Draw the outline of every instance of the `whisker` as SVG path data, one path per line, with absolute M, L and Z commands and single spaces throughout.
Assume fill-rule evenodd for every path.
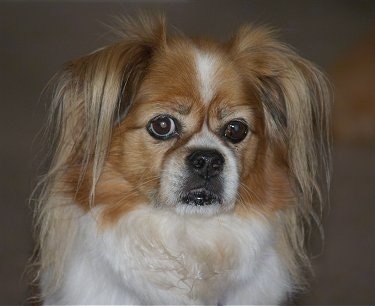
M 261 201 L 261 197 L 254 191 L 250 189 L 249 188 L 249 187 L 244 184 L 241 181 L 240 186 L 247 196 L 252 200 L 254 199 L 256 202 L 260 202 Z M 240 193 L 241 197 L 242 197 L 244 202 L 246 202 L 246 201 Z

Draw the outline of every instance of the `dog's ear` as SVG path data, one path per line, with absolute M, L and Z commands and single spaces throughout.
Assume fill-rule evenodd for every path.
M 237 65 L 245 80 L 256 94 L 263 110 L 263 116 L 265 129 L 264 133 L 268 149 L 274 152 L 277 157 L 287 168 L 285 169 L 294 192 L 296 200 L 295 205 L 290 205 L 284 213 L 287 219 L 283 238 L 296 253 L 296 260 L 290 259 L 292 270 L 298 270 L 299 265 L 294 263 L 300 261 L 301 266 L 309 267 L 309 261 L 304 250 L 304 246 L 305 224 L 309 228 L 313 219 L 320 229 L 319 212 L 313 206 L 323 203 L 322 194 L 328 194 L 330 175 L 330 103 L 331 98 L 329 85 L 324 75 L 309 62 L 301 58 L 287 46 L 274 39 L 273 31 L 265 28 L 254 28 L 245 26 L 234 35 L 228 46 Z
M 273 39 L 272 30 L 265 28 L 253 28 L 249 26 L 244 26 L 234 35 L 229 44 L 232 53 L 239 68 L 247 83 L 260 99 L 263 108 L 267 138 L 272 141 L 278 140 L 282 143 L 286 143 L 286 136 L 281 131 L 285 131 L 287 123 L 286 112 L 286 103 L 280 81 L 284 68 L 281 66 L 285 63 L 280 61 L 280 56 L 284 54 L 283 46 Z
M 266 140 L 269 148 L 278 154 L 288 168 L 288 174 L 297 198 L 296 215 L 301 220 L 310 221 L 311 217 L 316 218 L 312 204 L 314 199 L 321 203 L 322 192 L 326 193 L 325 186 L 329 186 L 330 174 L 330 91 L 328 83 L 324 75 L 308 61 L 301 58 L 287 46 L 274 39 L 272 31 L 264 28 L 252 28 L 247 26 L 240 29 L 233 37 L 228 45 L 236 62 L 246 81 L 256 93 L 263 110 Z
M 137 19 L 123 19 L 119 23 L 122 29 L 118 33 L 121 37 L 118 43 L 108 46 L 88 55 L 68 63 L 63 71 L 59 76 L 52 105 L 50 121 L 57 126 L 54 127 L 56 153 L 52 164 L 55 169 L 62 169 L 64 165 L 75 163 L 85 168 L 89 163 L 92 168 L 92 175 L 96 180 L 100 173 L 108 148 L 114 126 L 123 120 L 132 104 L 139 85 L 155 52 L 164 47 L 166 43 L 166 25 L 163 16 L 153 17 L 142 16 Z
M 296 179 L 303 196 L 310 197 L 316 187 L 314 183 L 317 178 L 319 165 L 327 169 L 327 163 L 329 143 L 329 129 L 330 97 L 328 84 L 324 75 L 309 62 L 301 58 L 287 46 L 274 39 L 272 30 L 264 28 L 252 28 L 247 26 L 240 29 L 233 37 L 229 44 L 230 49 L 239 68 L 247 81 L 254 89 L 263 107 L 265 126 L 265 132 L 270 145 L 281 147 L 285 153 L 285 159 L 292 174 Z
M 87 101 L 91 101 L 88 107 L 98 111 L 104 107 L 107 113 L 113 116 L 112 122 L 119 123 L 126 115 L 133 102 L 133 99 L 146 70 L 155 52 L 165 46 L 166 42 L 166 25 L 163 15 L 153 17 L 146 15 L 141 15 L 136 19 L 128 18 L 118 19 L 115 30 L 120 38 L 119 42 L 106 48 L 97 51 L 72 63 L 72 67 L 73 73 L 80 77 L 80 83 L 83 84 L 84 92 L 87 96 Z
M 113 28 L 118 35 L 123 41 L 118 47 L 126 51 L 124 64 L 122 77 L 121 90 L 119 97 L 114 119 L 115 124 L 119 123 L 124 119 L 133 103 L 135 95 L 139 87 L 141 81 L 154 54 L 161 49 L 166 47 L 166 23 L 163 15 L 156 16 L 152 17 L 148 15 L 141 15 L 136 19 L 128 18 L 121 18 L 117 20 L 117 25 Z

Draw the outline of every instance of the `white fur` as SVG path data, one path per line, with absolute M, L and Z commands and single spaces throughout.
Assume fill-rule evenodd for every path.
M 207 304 L 213 305 L 223 304 L 276 304 L 281 302 L 290 288 L 288 276 L 275 250 L 275 233 L 277 229 L 273 223 L 260 216 L 245 219 L 229 214 L 206 217 L 177 215 L 174 212 L 145 205 L 126 215 L 115 225 L 107 229 L 99 229 L 97 221 L 101 208 L 96 208 L 79 219 L 78 232 L 75 238 L 74 246 L 67 258 L 67 269 L 65 269 L 59 289 L 45 300 L 45 304 Z M 48 282 L 48 278 L 45 274 L 43 282 Z
M 206 104 L 210 103 L 214 95 L 216 88 L 215 79 L 215 75 L 217 71 L 218 67 L 217 61 L 213 54 L 205 53 L 199 50 L 197 52 L 195 57 L 197 73 L 197 77 L 199 85 L 199 89 L 201 97 L 203 103 Z

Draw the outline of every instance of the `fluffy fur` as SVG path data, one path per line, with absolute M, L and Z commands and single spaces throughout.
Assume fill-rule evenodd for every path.
M 38 201 L 37 218 L 40 280 L 43 301 L 49 304 L 277 304 L 305 285 L 304 276 L 310 265 L 304 243 L 305 230 L 313 219 L 320 228 L 319 215 L 313 203 L 321 203 L 329 178 L 329 96 L 325 79 L 314 66 L 274 39 L 271 30 L 244 26 L 226 43 L 219 43 L 206 39 L 191 39 L 180 34 L 168 35 L 164 18 L 138 18 L 121 21 L 121 39 L 116 43 L 69 63 L 59 77 L 52 105 L 50 124 L 54 127 L 53 156 L 49 171 L 40 183 L 42 190 Z M 175 134 L 161 139 L 155 137 L 153 120 L 164 115 L 175 128 Z M 194 174 L 198 153 L 212 159 L 212 175 L 203 179 Z M 244 139 L 232 141 L 228 136 L 229 123 L 241 121 L 247 127 Z M 165 127 L 168 121 L 164 121 L 159 127 Z

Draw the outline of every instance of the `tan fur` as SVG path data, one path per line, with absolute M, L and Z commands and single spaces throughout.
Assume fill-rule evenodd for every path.
M 164 156 L 171 154 L 186 143 L 206 123 L 215 134 L 233 109 L 239 109 L 252 123 L 250 136 L 235 148 L 235 153 L 240 162 L 240 186 L 235 213 L 245 217 L 255 212 L 281 221 L 283 230 L 280 234 L 280 247 L 295 283 L 303 284 L 303 270 L 311 264 L 305 252 L 304 237 L 305 224 L 309 225 L 312 219 L 320 226 L 319 215 L 312 202 L 322 202 L 322 191 L 319 176 L 325 175 L 325 182 L 329 182 L 329 94 L 324 76 L 308 62 L 303 60 L 287 47 L 276 41 L 269 30 L 244 27 L 225 45 L 203 40 L 191 40 L 180 36 L 168 37 L 163 18 L 150 19 L 142 17 L 139 21 L 128 19 L 123 22 L 122 38 L 119 42 L 68 64 L 60 78 L 52 105 L 51 121 L 56 122 L 55 147 L 51 167 L 41 184 L 42 190 L 38 205 L 36 222 L 38 226 L 41 270 L 50 269 L 55 277 L 51 289 L 58 283 L 64 264 L 64 253 L 68 251 L 68 242 L 75 230 L 74 221 L 69 219 L 72 202 L 78 204 L 85 213 L 96 205 L 103 205 L 102 225 L 109 227 L 138 205 L 151 202 L 158 189 Z M 197 49 L 213 53 L 219 58 L 220 66 L 217 72 L 217 93 L 208 107 L 203 104 L 198 93 L 192 56 Z M 145 127 L 151 116 L 150 109 L 161 113 L 169 111 L 186 123 L 183 137 L 170 143 L 157 143 L 148 137 Z M 126 113 L 126 121 L 118 117 L 118 113 Z

